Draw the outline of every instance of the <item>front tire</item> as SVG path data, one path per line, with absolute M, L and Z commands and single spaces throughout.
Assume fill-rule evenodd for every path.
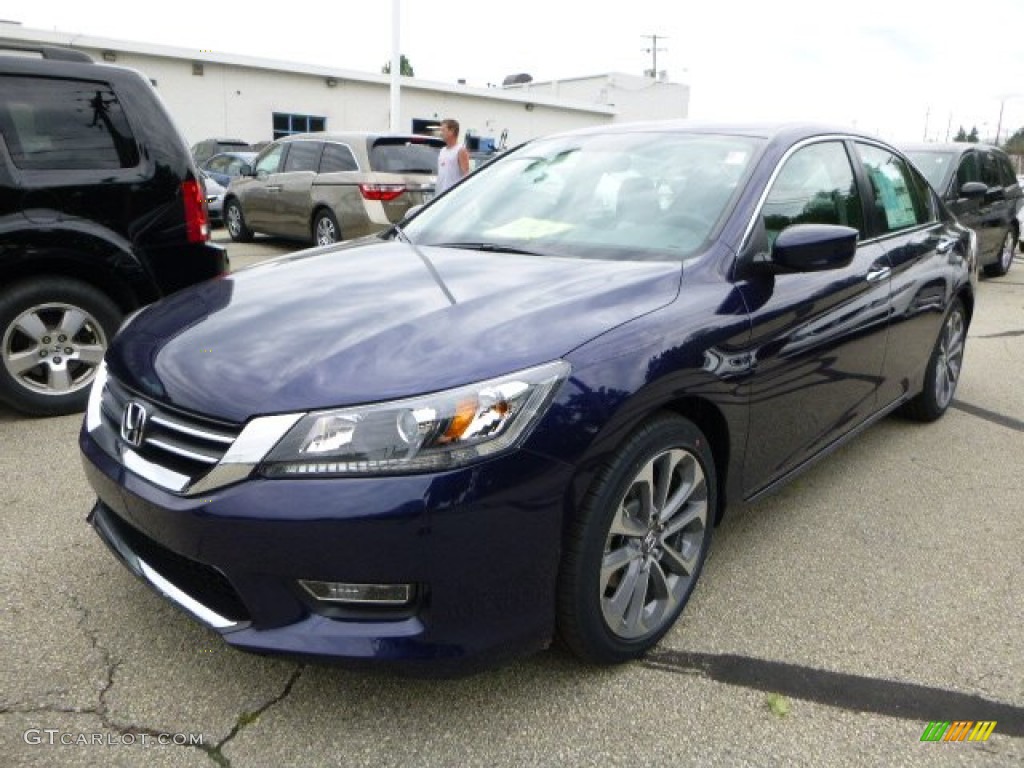
M 961 371 L 967 331 L 966 315 L 962 301 L 958 298 L 953 301 L 944 321 L 931 356 L 928 362 L 922 391 L 904 406 L 903 411 L 905 415 L 917 421 L 930 422 L 937 420 L 945 413 L 953 399 Z
M 583 660 L 600 663 L 618 663 L 641 657 L 669 631 L 690 598 L 709 549 L 717 501 L 716 469 L 707 439 L 693 423 L 672 413 L 655 417 L 632 435 L 607 465 L 588 494 L 569 532 L 559 581 L 558 628 L 563 641 Z
M 122 314 L 116 304 L 92 286 L 77 280 L 60 277 L 42 277 L 19 282 L 0 292 L 0 400 L 18 410 L 31 415 L 52 416 L 79 412 L 85 408 L 90 387 L 108 346 L 119 326 Z
M 236 242 L 247 243 L 252 241 L 254 237 L 254 232 L 246 225 L 243 213 L 240 204 L 236 198 L 225 202 L 223 213 L 223 220 L 225 225 L 232 240 Z

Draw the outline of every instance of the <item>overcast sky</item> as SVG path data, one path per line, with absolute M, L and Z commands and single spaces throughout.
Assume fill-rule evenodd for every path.
M 691 85 L 690 117 L 700 119 L 815 120 L 855 126 L 898 142 L 927 138 L 941 141 L 961 125 L 994 137 L 1003 104 L 1002 139 L 1024 125 L 1024 0 L 987 0 L 983 3 L 943 0 L 857 0 L 843 3 L 800 0 L 684 0 L 608 2 L 576 0 L 529 0 L 447 3 L 436 0 L 401 0 L 401 46 L 419 78 L 451 83 L 461 78 L 481 88 L 520 71 L 544 80 L 615 71 L 640 74 L 653 63 L 648 35 L 659 35 L 657 67 L 675 81 Z M 0 9 L 0 17 L 30 27 L 375 72 L 390 58 L 392 0 L 334 0 L 328 3 L 278 3 L 269 11 L 257 11 L 258 4 L 196 0 L 145 3 L 110 0 L 36 0 Z

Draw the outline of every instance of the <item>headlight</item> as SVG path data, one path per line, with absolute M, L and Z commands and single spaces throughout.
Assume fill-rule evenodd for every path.
M 268 455 L 261 469 L 266 477 L 310 477 L 413 473 L 451 469 L 505 451 L 520 443 L 546 409 L 558 385 L 568 376 L 570 366 L 565 361 L 557 361 L 480 383 L 410 399 L 311 413 L 303 417 Z

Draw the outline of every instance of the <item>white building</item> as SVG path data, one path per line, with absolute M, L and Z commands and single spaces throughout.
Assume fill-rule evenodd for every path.
M 386 130 L 390 122 L 390 76 L 244 56 L 170 47 L 36 29 L 0 22 L 0 46 L 6 41 L 17 44 L 58 45 L 84 50 L 98 62 L 110 62 L 138 70 L 152 81 L 190 144 L 212 136 L 237 137 L 249 142 L 266 141 L 291 132 L 310 130 Z M 502 88 L 481 88 L 402 77 L 401 82 L 401 114 L 398 124 L 405 130 L 425 131 L 444 117 L 458 118 L 465 134 L 498 141 L 505 131 L 510 146 L 535 136 L 598 124 L 688 116 L 689 86 L 623 74 L 608 75 Z

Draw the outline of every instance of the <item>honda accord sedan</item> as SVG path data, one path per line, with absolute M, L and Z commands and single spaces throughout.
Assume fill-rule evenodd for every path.
M 900 152 L 870 136 L 804 125 L 768 126 L 672 122 L 603 127 L 536 140 L 508 153 L 394 227 L 370 239 L 301 252 L 191 288 L 133 315 L 112 342 L 93 389 L 80 440 L 87 476 L 98 497 L 88 519 L 115 555 L 142 580 L 238 649 L 439 669 L 491 663 L 544 648 L 557 637 L 588 662 L 615 663 L 639 657 L 669 631 L 690 599 L 727 502 L 761 497 L 894 410 L 927 422 L 941 417 L 955 394 L 975 298 L 977 244 Z

